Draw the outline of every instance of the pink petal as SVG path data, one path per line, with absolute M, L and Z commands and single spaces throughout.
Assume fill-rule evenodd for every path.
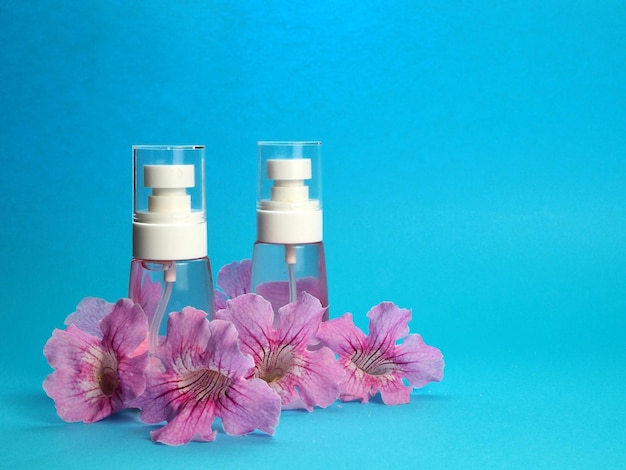
M 113 309 L 115 304 L 111 303 L 99 298 L 89 297 L 85 297 L 78 305 L 75 312 L 69 315 L 65 320 L 65 325 L 73 324 L 85 332 L 93 336 L 100 338 L 102 337 L 102 332 L 100 327 L 100 323 Z
M 200 354 L 204 351 L 211 336 L 209 329 L 209 323 L 205 312 L 189 307 L 180 312 L 170 313 L 167 325 L 167 340 L 162 343 L 163 347 L 159 346 L 159 356 L 165 364 L 170 364 L 179 359 L 184 352 L 189 361 L 192 361 L 194 366 L 201 366 Z
M 175 384 L 179 381 L 179 376 L 176 371 L 170 369 L 166 370 L 164 365 L 156 357 L 151 357 L 145 374 L 146 380 L 146 387 L 145 391 L 137 400 L 135 404 L 141 409 L 141 420 L 146 423 L 155 424 L 164 421 L 170 421 L 174 419 L 179 412 L 178 405 L 178 401 L 181 394 Z
M 406 378 L 413 387 L 420 388 L 431 382 L 436 381 L 442 381 L 444 364 L 442 353 L 439 349 L 425 344 L 422 338 L 419 334 L 410 334 L 396 349 L 396 361 L 402 365 L 402 376 Z
M 341 357 L 348 357 L 357 350 L 364 350 L 367 339 L 363 332 L 354 325 L 351 313 L 347 313 L 338 318 L 329 320 L 320 324 L 317 336 L 322 342 Z
M 136 350 L 146 338 L 148 333 L 148 320 L 141 307 L 129 299 L 121 299 L 116 303 L 112 312 L 105 318 L 101 321 L 101 328 L 103 336 L 103 345 L 109 348 L 117 353 L 118 357 L 128 356 L 134 353 Z
M 166 366 L 153 359 L 146 373 L 147 385 L 145 393 L 137 400 L 137 404 L 141 409 L 141 420 L 147 423 L 159 423 L 165 421 L 169 422 L 163 427 L 151 434 L 153 440 L 171 445 L 179 445 L 184 444 L 197 437 L 201 440 L 214 440 L 215 434 L 211 427 L 216 415 L 216 409 L 215 402 L 207 394 L 213 384 L 200 384 L 199 390 L 185 384 L 183 374 L 198 371 L 202 372 L 203 367 L 192 365 L 199 361 L 195 358 L 189 358 L 184 351 L 179 351 L 181 355 L 176 362 Z M 160 349 L 167 344 L 167 340 L 158 348 Z
M 100 343 L 98 338 L 88 334 L 74 325 L 69 325 L 67 330 L 54 329 L 52 337 L 47 341 L 43 352 L 51 367 L 55 369 L 62 368 L 68 368 L 80 370 L 85 357 L 93 357 L 89 353 L 89 349 L 101 350 Z
M 236 261 L 224 266 L 219 270 L 217 278 L 217 285 L 228 297 L 233 298 L 250 292 L 251 264 L 251 259 L 245 259 L 240 262 L 236 262 Z
M 267 433 L 273 435 L 278 422 L 281 409 L 281 399 L 262 379 L 252 379 L 250 380 L 240 380 L 232 384 L 227 395 L 219 403 L 220 409 L 219 413 L 221 417 L 224 430 L 228 435 L 243 435 L 257 429 Z
M 255 290 L 256 293 L 269 301 L 274 311 L 278 311 L 279 308 L 289 303 L 289 286 L 288 282 L 282 281 L 277 281 L 275 282 L 268 282 L 258 285 Z
M 322 307 L 319 300 L 315 297 L 305 292 L 300 299 L 279 309 L 275 320 L 276 326 L 275 328 L 278 333 L 277 341 L 283 344 L 288 344 L 295 348 L 300 349 L 306 348 L 311 338 L 314 338 L 326 309 Z
M 355 367 L 353 363 L 348 358 L 341 361 L 344 366 L 346 373 L 345 378 L 341 384 L 340 395 L 341 400 L 344 401 L 360 400 L 364 403 L 368 402 L 371 394 L 372 396 L 376 393 L 370 393 L 372 388 L 370 381 L 370 377 L 364 373 L 361 369 Z
M 232 322 L 217 319 L 210 322 L 209 327 L 210 337 L 203 355 L 203 359 L 208 367 L 230 377 L 244 377 L 254 365 L 252 358 L 243 355 L 238 344 L 239 335 L 237 330 Z
M 210 427 L 215 418 L 215 408 L 212 402 L 207 402 L 205 407 L 197 408 L 191 406 L 183 407 L 177 415 L 163 427 L 150 433 L 153 441 L 171 445 L 181 445 L 186 444 L 193 439 L 204 441 L 211 441 L 215 440 L 217 432 Z
M 378 350 L 387 351 L 394 347 L 397 341 L 409 334 L 409 330 L 408 323 L 411 318 L 411 311 L 406 309 L 401 309 L 391 302 L 382 302 L 374 307 L 368 312 L 367 316 L 370 320 L 368 340 L 368 348 L 371 350 Z
M 339 397 L 339 384 L 342 380 L 345 374 L 340 364 L 336 361 L 334 353 L 328 347 L 322 347 L 315 351 L 309 351 L 306 356 L 307 363 L 297 371 L 300 375 L 295 382 L 299 392 L 299 397 L 307 411 L 311 411 L 315 405 L 324 408 L 332 404 Z M 289 401 L 284 405 L 289 407 Z M 293 375 L 297 375 L 295 371 Z
M 394 375 L 378 376 L 372 376 L 355 367 L 350 363 L 347 367 L 348 372 L 347 379 L 341 383 L 341 387 L 340 398 L 344 401 L 360 400 L 364 403 L 368 402 L 370 398 L 380 392 L 384 403 L 390 405 L 404 404 L 410 402 L 410 395 L 412 388 L 404 384 L 401 376 Z
M 135 399 L 142 395 L 146 387 L 146 381 L 145 372 L 149 358 L 148 353 L 145 352 L 140 355 L 121 358 L 119 362 L 117 371 L 120 384 L 119 392 L 113 395 L 112 398 L 120 401 L 120 406 L 113 406 L 116 411 L 125 407 L 131 407 Z
M 388 405 L 393 405 L 406 404 L 410 402 L 410 394 L 413 387 L 404 385 L 403 381 L 401 376 L 391 376 L 379 383 L 379 390 L 372 390 L 375 392 L 380 391 L 383 402 Z
M 226 308 L 226 304 L 229 299 L 229 298 L 225 293 L 218 289 L 214 289 L 213 291 L 214 299 L 214 312 Z
M 131 269 L 134 270 L 131 274 L 131 281 L 132 283 L 130 287 L 131 296 L 138 302 L 144 311 L 147 317 L 149 322 L 152 320 L 161 297 L 162 288 L 160 283 L 152 280 L 147 272 L 143 271 L 141 265 L 138 263 L 132 263 Z M 137 298 L 134 297 L 136 292 Z
M 258 358 L 259 351 L 269 349 L 272 332 L 272 325 L 274 318 L 274 313 L 270 304 L 262 297 L 255 294 L 246 294 L 230 300 L 229 300 L 225 309 L 216 312 L 216 318 L 231 321 L 235 326 L 239 333 L 239 342 L 242 352 L 252 355 L 256 363 L 256 358 Z

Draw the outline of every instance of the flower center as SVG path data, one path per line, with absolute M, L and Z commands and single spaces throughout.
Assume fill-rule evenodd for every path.
M 104 395 L 108 397 L 113 395 L 119 384 L 119 380 L 117 372 L 114 368 L 107 366 L 103 366 L 100 370 L 98 374 L 98 381 L 101 390 Z
M 380 350 L 371 351 L 369 352 L 358 350 L 351 355 L 351 360 L 355 366 L 370 375 L 378 376 L 387 374 L 394 370 L 394 363 L 386 359 Z
M 255 372 L 255 377 L 260 378 L 269 383 L 279 381 L 294 365 L 294 360 L 291 348 L 286 345 L 282 345 L 276 350 L 271 349 L 264 354 L 260 362 L 257 366 Z
M 199 400 L 207 399 L 214 400 L 224 395 L 228 389 L 231 383 L 231 379 L 218 371 L 210 369 L 201 369 L 190 371 L 180 377 L 181 378 L 179 390 L 183 393 L 191 393 Z

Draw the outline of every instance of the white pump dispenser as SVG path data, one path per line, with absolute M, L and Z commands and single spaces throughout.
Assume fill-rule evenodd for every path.
M 159 260 L 177 260 L 201 258 L 207 255 L 207 230 L 204 206 L 204 178 L 196 178 L 196 172 L 203 173 L 203 165 L 199 162 L 182 164 L 148 163 L 151 159 L 146 157 L 142 159 L 135 157 L 135 198 L 133 224 L 133 256 L 140 259 Z
M 294 151 L 296 158 L 269 158 L 261 162 L 265 170 L 264 174 L 265 178 L 259 182 L 259 187 L 264 188 L 273 180 L 268 199 L 261 196 L 257 204 L 257 241 L 269 243 L 288 244 L 313 243 L 322 241 L 323 232 L 321 203 L 319 199 L 310 199 L 309 185 L 312 179 L 312 158 L 303 158 L 300 152 Z M 261 189 L 260 194 L 267 193 L 267 189 Z

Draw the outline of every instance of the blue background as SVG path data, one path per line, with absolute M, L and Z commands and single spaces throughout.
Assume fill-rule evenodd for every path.
M 180 466 L 361 468 L 365 465 L 417 465 L 429 468 L 621 468 L 626 464 L 626 349 L 624 345 L 626 302 L 626 131 L 626 4 L 621 1 L 320 2 L 226 1 L 63 1 L 1 2 L 0 17 L 1 247 L 0 458 L 4 466 L 90 468 Z M 332 317 L 350 310 L 364 329 L 367 309 L 385 299 L 414 310 L 411 328 L 445 353 L 445 380 L 414 392 L 410 405 L 386 408 L 380 402 L 339 404 L 311 413 L 285 412 L 274 438 L 258 434 L 240 438 L 220 434 L 216 442 L 171 448 L 149 442 L 149 429 L 131 412 L 91 425 L 62 423 L 40 385 L 50 370 L 41 352 L 46 340 L 85 295 L 113 300 L 126 295 L 131 246 L 131 144 L 199 143 L 208 145 L 209 250 L 213 268 L 250 255 L 255 234 L 256 140 L 323 140 L 325 232 Z

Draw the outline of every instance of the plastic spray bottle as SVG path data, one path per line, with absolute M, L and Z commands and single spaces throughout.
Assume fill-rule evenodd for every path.
M 160 334 L 165 334 L 166 315 L 187 306 L 203 310 L 213 316 L 213 285 L 210 264 L 207 254 L 207 232 L 205 202 L 205 147 L 198 145 L 183 146 L 133 146 L 133 256 L 130 269 L 129 297 L 144 308 L 150 323 L 149 341 L 151 353 L 157 349 Z
M 327 282 L 323 239 L 321 183 L 321 142 L 258 142 L 257 221 L 257 240 L 254 246 L 252 261 L 251 291 L 261 295 L 271 302 L 275 311 L 282 306 L 297 299 L 305 291 L 318 298 L 324 307 L 328 306 Z

